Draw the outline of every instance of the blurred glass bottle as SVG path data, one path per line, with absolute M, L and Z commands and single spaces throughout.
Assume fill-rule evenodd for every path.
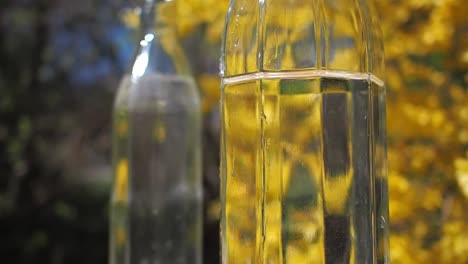
M 114 186 L 111 200 L 110 257 L 110 264 L 148 264 L 152 263 L 169 264 L 200 264 L 202 251 L 202 203 L 201 154 L 201 121 L 200 98 L 182 48 L 177 38 L 175 1 L 164 0 L 146 0 L 142 9 L 141 20 L 143 38 L 140 42 L 135 59 L 130 72 L 124 77 L 119 88 L 114 108 L 114 131 L 113 150 Z
M 337 263 L 388 263 L 388 212 L 385 101 L 383 45 L 374 7 L 370 0 L 232 0 L 226 22 L 221 63 L 222 88 L 221 113 L 222 142 L 221 147 L 221 187 L 222 215 L 221 224 L 222 260 L 224 264 L 245 263 Z

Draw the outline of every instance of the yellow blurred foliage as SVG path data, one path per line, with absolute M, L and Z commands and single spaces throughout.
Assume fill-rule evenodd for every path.
M 386 1 L 378 1 L 385 38 L 387 70 L 387 86 L 389 90 L 388 106 L 389 162 L 390 220 L 392 229 L 390 245 L 392 263 L 468 263 L 468 162 L 465 154 L 468 138 L 468 99 L 466 91 L 466 77 L 468 66 L 462 55 L 468 48 L 466 33 L 468 26 L 468 19 L 464 10 L 468 10 L 468 2 L 455 0 L 427 1 Z M 460 77 L 464 73 L 465 77 Z

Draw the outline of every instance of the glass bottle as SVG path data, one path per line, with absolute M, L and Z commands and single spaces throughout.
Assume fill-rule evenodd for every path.
M 385 104 L 383 45 L 374 6 L 370 0 L 231 0 L 223 41 L 221 64 L 222 87 L 221 98 L 221 191 L 222 210 L 221 227 L 222 259 L 223 264 L 318 263 L 334 264 L 349 263 L 389 263 L 388 242 L 388 211 Z
M 131 70 L 123 79 L 119 88 L 114 107 L 114 129 L 113 150 L 114 186 L 111 201 L 110 253 L 110 264 L 148 264 L 152 263 L 169 264 L 201 264 L 202 222 L 201 140 L 201 121 L 200 98 L 183 51 L 176 34 L 176 12 L 175 1 L 161 0 L 146 0 L 142 9 L 141 22 L 143 37 L 138 48 Z

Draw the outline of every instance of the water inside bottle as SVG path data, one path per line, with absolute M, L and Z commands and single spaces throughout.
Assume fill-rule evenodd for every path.
M 387 221 L 387 206 L 385 124 L 385 92 L 383 82 L 375 76 L 364 73 L 316 70 L 281 72 L 264 72 L 232 77 L 223 80 L 222 117 L 223 132 L 222 137 L 221 178 L 222 200 L 225 204 L 222 221 L 223 263 L 233 264 L 264 263 L 338 263 L 385 263 L 385 236 Z

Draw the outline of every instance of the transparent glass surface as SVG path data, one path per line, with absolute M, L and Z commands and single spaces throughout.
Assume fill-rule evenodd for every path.
M 221 196 L 222 204 L 221 235 L 223 263 L 337 263 L 388 263 L 388 210 L 385 105 L 385 86 L 383 80 L 383 51 L 380 32 L 372 3 L 367 1 L 319 0 L 232 0 L 227 18 L 221 62 L 221 74 L 223 78 L 221 105 L 222 140 L 221 147 Z
M 182 49 L 179 45 L 174 28 L 175 5 L 174 1 L 146 1 L 142 16 L 143 36 L 131 71 L 124 77 L 119 88 L 114 108 L 114 134 L 113 153 L 115 182 L 111 202 L 110 259 L 110 264 L 184 264 L 202 264 L 202 195 L 201 172 L 201 115 L 199 94 L 194 81 L 190 75 Z

